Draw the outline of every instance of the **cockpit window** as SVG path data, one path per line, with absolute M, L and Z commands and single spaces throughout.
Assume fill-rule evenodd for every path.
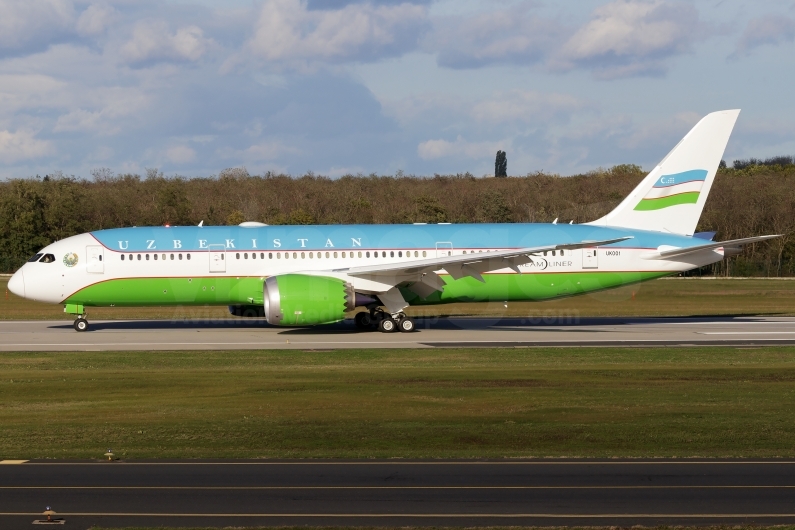
M 52 254 L 46 254 L 41 258 L 40 262 L 43 263 L 51 263 L 55 262 L 55 256 Z
M 42 253 L 38 253 L 36 254 L 27 261 L 29 262 L 36 262 L 41 258 L 43 254 Z

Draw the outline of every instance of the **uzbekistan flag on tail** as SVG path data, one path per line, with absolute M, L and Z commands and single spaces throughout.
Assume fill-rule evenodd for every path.
M 661 176 L 647 194 L 637 205 L 633 210 L 642 211 L 657 210 L 680 204 L 696 204 L 708 171 L 699 169 L 674 174 Z

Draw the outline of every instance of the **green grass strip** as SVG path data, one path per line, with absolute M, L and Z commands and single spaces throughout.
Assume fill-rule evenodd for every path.
M 519 349 L 288 351 L 7 353 L 0 357 L 0 459 L 63 458 L 100 458 L 109 446 L 120 458 L 391 458 L 578 457 L 795 457 L 795 347 L 685 348 L 527 348 Z

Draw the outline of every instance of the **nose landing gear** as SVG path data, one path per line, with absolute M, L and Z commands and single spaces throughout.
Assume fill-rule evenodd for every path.
M 81 332 L 87 331 L 89 328 L 89 324 L 86 318 L 85 307 L 81 304 L 65 304 L 64 311 L 65 313 L 76 316 L 73 326 L 76 331 Z

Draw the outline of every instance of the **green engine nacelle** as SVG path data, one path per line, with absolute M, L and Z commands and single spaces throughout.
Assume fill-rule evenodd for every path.
M 267 322 L 274 325 L 289 326 L 306 326 L 336 322 L 344 319 L 345 312 L 353 309 L 355 305 L 355 293 L 351 284 L 335 278 L 295 274 L 286 274 L 267 278 L 264 285 L 264 306 Z

